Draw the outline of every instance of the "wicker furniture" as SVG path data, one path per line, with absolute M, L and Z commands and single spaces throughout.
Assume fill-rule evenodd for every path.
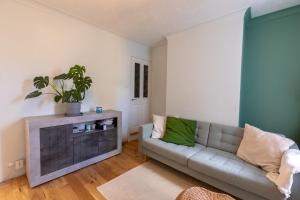
M 192 187 L 185 190 L 181 193 L 179 195 L 176 199 L 177 200 L 236 200 L 228 195 L 214 192 L 213 192 L 201 187 Z

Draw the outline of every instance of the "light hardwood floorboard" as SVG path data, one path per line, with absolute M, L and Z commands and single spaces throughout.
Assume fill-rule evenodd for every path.
M 95 189 L 100 185 L 105 183 L 135 167 L 145 162 L 148 158 L 138 153 L 138 145 L 137 141 L 131 141 L 131 142 L 124 144 L 122 153 L 118 155 L 103 161 L 56 179 L 41 185 L 34 188 L 30 188 L 27 179 L 25 175 L 5 182 L 0 184 L 0 199 L 3 200 L 72 200 L 105 200 L 105 198 Z
M 0 200 L 106 200 L 97 190 L 96 188 L 133 168 L 147 161 L 149 159 L 138 152 L 138 141 L 132 141 L 124 144 L 122 153 L 110 158 L 64 176 L 48 182 L 34 188 L 30 188 L 27 179 L 25 175 L 5 182 L 0 184 Z M 198 182 L 201 186 L 214 191 L 221 192 L 221 191 L 204 183 Z

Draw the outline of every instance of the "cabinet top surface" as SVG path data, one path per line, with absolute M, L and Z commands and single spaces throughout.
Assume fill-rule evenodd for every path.
M 95 118 L 115 117 L 119 116 L 121 113 L 120 111 L 110 110 L 105 110 L 101 113 L 91 112 L 82 113 L 84 114 L 80 116 L 75 116 L 69 117 L 71 116 L 65 116 L 64 114 L 52 115 L 34 116 L 30 117 L 26 117 L 24 118 L 26 122 L 31 123 L 43 122 L 50 121 L 57 121 L 55 120 L 64 121 L 71 121 L 76 122 L 74 121 L 89 120 Z

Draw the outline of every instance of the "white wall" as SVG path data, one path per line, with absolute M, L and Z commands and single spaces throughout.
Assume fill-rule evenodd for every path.
M 242 53 L 243 27 L 244 10 L 213 21 L 208 22 L 188 30 L 172 35 L 168 36 L 167 75 L 167 114 L 172 115 L 189 118 L 232 125 L 238 125 L 239 111 L 240 87 L 241 61 Z
M 152 114 L 165 115 L 166 113 L 166 87 L 167 65 L 167 47 L 168 46 L 165 45 L 161 46 L 155 47 L 152 49 L 151 60 L 151 65 L 152 69 L 151 73 L 151 112 Z
M 150 60 L 150 53 L 147 47 L 121 38 L 113 34 L 98 29 L 92 26 L 46 8 L 27 2 L 19 0 L 0 0 L 0 84 L 1 98 L 0 109 L 1 113 L 0 118 L 0 181 L 22 174 L 24 170 L 18 171 L 8 167 L 9 162 L 25 157 L 24 128 L 23 118 L 27 116 L 63 113 L 62 107 L 57 105 L 49 98 L 45 97 L 24 101 L 25 95 L 32 90 L 32 78 L 37 75 L 54 75 L 65 71 L 74 64 L 81 64 L 87 66 L 87 71 L 94 81 L 93 85 L 83 105 L 83 111 L 88 111 L 96 105 L 102 105 L 106 109 L 115 109 L 123 111 L 123 132 L 125 138 L 128 128 L 128 115 L 130 87 L 130 61 L 131 55 L 146 60 Z

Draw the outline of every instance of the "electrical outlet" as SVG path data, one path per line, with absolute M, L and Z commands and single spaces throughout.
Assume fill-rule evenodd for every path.
M 24 168 L 24 166 L 25 160 L 23 159 L 19 159 L 21 160 L 12 161 L 8 163 L 8 167 L 10 168 L 14 167 L 16 171 L 17 170 Z
M 18 170 L 23 168 L 24 166 L 24 160 L 22 159 L 20 160 L 15 161 L 15 169 Z
M 8 165 L 8 167 L 13 167 L 14 165 L 14 163 L 13 162 L 9 162 Z
M 24 166 L 24 160 L 22 159 L 23 160 L 19 160 L 19 166 L 21 170 Z
M 18 170 L 20 168 L 19 165 L 20 162 L 19 161 L 15 161 L 15 169 Z

